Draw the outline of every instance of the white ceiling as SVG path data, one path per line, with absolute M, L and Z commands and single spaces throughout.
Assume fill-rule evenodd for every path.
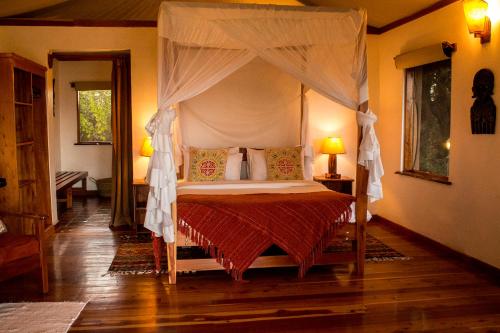
M 28 18 L 47 19 L 65 19 L 130 20 L 156 20 L 158 6 L 161 0 L 48 0 L 0 0 L 0 17 L 19 16 Z M 368 25 L 379 28 L 395 21 L 413 14 L 440 1 L 441 0 L 280 0 L 199 0 L 197 1 L 252 3 L 267 3 L 285 5 L 304 5 L 338 7 L 365 7 L 368 12 Z

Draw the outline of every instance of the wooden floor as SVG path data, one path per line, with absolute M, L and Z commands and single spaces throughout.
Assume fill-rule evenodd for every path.
M 410 239 L 399 236 L 386 226 L 369 223 L 368 232 L 413 260 L 367 263 L 365 277 L 359 278 L 350 275 L 352 268 L 346 265 L 310 270 L 304 279 L 299 280 L 295 269 L 252 270 L 245 275 L 246 283 L 234 282 L 223 272 L 198 273 L 179 277 L 177 286 L 169 286 L 166 277 L 155 279 L 149 276 L 105 276 L 120 241 L 119 232 L 109 230 L 109 204 L 88 199 L 86 203 L 75 201 L 73 209 L 63 215 L 64 226 L 59 228 L 48 251 L 48 256 L 51 292 L 45 296 L 39 295 L 36 274 L 31 274 L 2 283 L 0 287 L 0 302 L 15 301 L 90 301 L 72 328 L 72 332 L 262 332 L 398 332 L 417 331 L 440 332 L 500 332 L 500 287 L 498 282 L 449 258 L 442 257 Z

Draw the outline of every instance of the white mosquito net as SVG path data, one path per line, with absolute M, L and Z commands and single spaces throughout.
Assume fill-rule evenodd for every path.
M 171 214 L 171 205 L 176 199 L 176 162 L 181 160 L 180 150 L 173 144 L 181 140 L 172 138 L 177 132 L 173 126 L 176 115 L 176 104 L 189 99 L 202 93 L 257 57 L 262 59 L 299 80 L 305 85 L 334 101 L 355 110 L 367 97 L 366 52 L 366 11 L 362 9 L 342 9 L 264 5 L 163 2 L 159 10 L 158 25 L 159 42 L 158 47 L 158 111 L 145 128 L 152 136 L 153 155 L 150 160 L 147 178 L 150 185 L 145 226 L 159 236 L 163 235 L 166 242 L 173 242 L 175 237 Z M 370 110 L 367 114 L 358 115 L 358 122 L 363 128 L 364 139 L 362 144 L 359 163 L 363 165 L 370 171 L 368 194 L 373 201 L 382 197 L 380 178 L 383 173 L 378 144 L 373 127 L 376 117 Z

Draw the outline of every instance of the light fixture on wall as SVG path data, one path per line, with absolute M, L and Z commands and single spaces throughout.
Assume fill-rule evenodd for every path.
M 151 144 L 152 139 L 151 136 L 148 136 L 144 138 L 140 153 L 141 156 L 150 157 L 152 156 L 153 152 L 153 148 Z
M 338 179 L 342 176 L 339 174 L 337 174 L 337 154 L 344 154 L 345 152 L 344 145 L 342 139 L 338 137 L 329 137 L 324 140 L 321 150 L 321 153 L 325 154 L 329 154 L 328 171 L 329 172 L 325 174 L 325 178 L 331 178 Z
M 470 33 L 473 33 L 476 38 L 480 38 L 481 44 L 490 42 L 491 32 L 491 23 L 489 17 L 487 16 L 488 4 L 485 0 L 463 0 L 463 4 L 465 16 L 468 27 Z

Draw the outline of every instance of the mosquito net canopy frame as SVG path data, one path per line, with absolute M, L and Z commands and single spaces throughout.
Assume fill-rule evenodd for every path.
M 160 7 L 158 21 L 158 111 L 147 124 L 146 129 L 152 137 L 153 155 L 150 159 L 147 180 L 150 186 L 145 223 L 145 227 L 170 243 L 175 241 L 175 230 L 172 221 L 172 205 L 176 200 L 176 162 L 181 160 L 173 135 L 177 104 L 200 94 L 216 84 L 255 58 L 259 57 L 289 74 L 326 97 L 355 111 L 368 99 L 367 84 L 366 37 L 366 11 L 362 9 L 337 9 L 318 7 L 303 7 L 264 5 L 163 2 Z M 383 173 L 378 144 L 373 125 L 377 117 L 369 110 L 364 113 L 359 112 L 357 117 L 363 136 L 360 144 L 358 162 L 369 170 L 367 194 L 372 201 L 382 198 L 380 179 Z

